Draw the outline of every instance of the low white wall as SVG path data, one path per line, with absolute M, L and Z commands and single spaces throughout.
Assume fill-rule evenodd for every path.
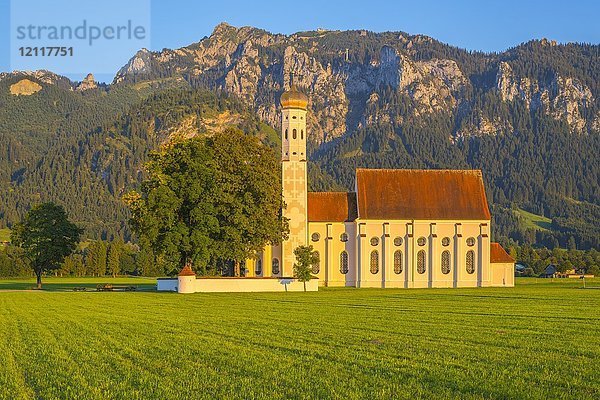
M 178 282 L 177 278 L 168 279 L 164 278 L 159 278 L 157 281 L 157 290 L 160 291 L 177 291 Z
M 277 292 L 292 291 L 304 291 L 304 284 L 292 278 L 196 278 L 194 285 L 195 287 L 195 292 Z M 178 279 L 158 279 L 157 291 L 177 291 Z M 306 283 L 306 291 L 318 291 L 319 279 L 312 279 Z

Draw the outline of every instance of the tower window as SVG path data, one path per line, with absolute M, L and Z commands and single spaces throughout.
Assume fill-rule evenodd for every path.
M 373 250 L 370 254 L 370 272 L 373 274 L 377 274 L 379 271 L 379 254 L 377 250 Z
M 426 255 L 424 250 L 420 250 L 417 254 L 417 272 L 420 274 L 424 274 L 426 270 Z
M 340 255 L 340 273 L 345 275 L 349 272 L 349 268 L 348 261 L 349 261 L 348 254 L 346 251 L 342 251 Z
M 296 119 L 298 117 L 294 116 L 293 115 L 292 119 Z
M 293 129 L 292 135 L 293 139 L 297 139 L 297 130 L 295 129 Z
M 403 254 L 401 250 L 396 250 L 394 253 L 394 273 L 397 274 L 401 274 L 403 270 Z
M 301 139 L 304 139 L 304 134 L 302 129 L 301 132 Z
M 288 130 L 286 127 L 285 132 L 285 138 L 287 141 L 288 137 Z
M 441 270 L 443 274 L 449 274 L 450 272 L 450 251 L 446 250 L 442 252 L 441 259 Z
M 280 272 L 279 264 L 279 260 L 276 258 L 275 257 L 272 261 L 272 272 L 274 275 L 278 275 Z

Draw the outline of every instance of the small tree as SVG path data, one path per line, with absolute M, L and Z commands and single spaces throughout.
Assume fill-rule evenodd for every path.
M 29 260 L 37 278 L 37 289 L 43 288 L 41 278 L 43 273 L 60 268 L 65 257 L 71 254 L 79 241 L 82 230 L 74 224 L 68 220 L 64 207 L 51 203 L 42 203 L 32 208 L 21 222 L 14 226 L 11 236 L 11 242 L 22 248 L 26 256 Z
M 108 249 L 107 262 L 107 272 L 115 278 L 121 271 L 121 267 L 120 263 L 121 261 L 121 255 L 123 248 L 123 243 L 118 240 L 114 240 L 110 245 Z
M 296 262 L 293 266 L 294 275 L 298 280 L 304 284 L 304 290 L 306 293 L 306 282 L 312 278 L 312 273 L 313 267 L 319 263 L 319 257 L 318 253 L 314 250 L 312 244 L 307 246 L 301 246 L 297 247 L 294 251 L 296 258 Z

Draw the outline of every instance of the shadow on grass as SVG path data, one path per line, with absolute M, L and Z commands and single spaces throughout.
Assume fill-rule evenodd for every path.
M 85 292 L 95 292 L 98 285 L 109 283 L 115 286 L 132 286 L 136 287 L 136 291 L 154 291 L 156 288 L 156 284 L 146 279 L 142 280 L 140 279 L 136 281 L 136 278 L 120 278 L 114 279 L 110 278 L 105 280 L 101 278 L 92 279 L 88 278 L 82 278 L 79 280 L 67 278 L 63 280 L 60 278 L 51 278 L 46 282 L 42 281 L 42 292 L 74 292 L 78 291 Z M 35 280 L 27 279 L 11 279 L 7 280 L 0 280 L 0 291 L 21 290 L 28 290 L 37 291 Z

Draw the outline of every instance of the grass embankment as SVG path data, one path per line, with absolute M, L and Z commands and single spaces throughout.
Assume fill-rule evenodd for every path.
M 316 293 L 179 294 L 150 292 L 105 293 L 47 292 L 0 292 L 0 352 L 3 356 L 0 372 L 0 398 L 245 398 L 343 398 L 383 398 L 506 399 L 551 398 L 596 399 L 600 397 L 599 341 L 600 329 L 600 290 L 580 290 L 581 282 L 566 280 L 520 280 L 516 288 L 434 289 L 324 289 Z M 81 283 L 64 280 L 64 285 L 107 282 L 102 278 Z M 46 286 L 62 284 L 60 280 L 47 279 Z M 599 280 L 587 282 L 589 286 L 600 286 Z
M 6 242 L 10 241 L 10 238 L 11 230 L 7 228 L 3 228 L 1 229 L 0 230 L 0 243 L 2 242 Z

